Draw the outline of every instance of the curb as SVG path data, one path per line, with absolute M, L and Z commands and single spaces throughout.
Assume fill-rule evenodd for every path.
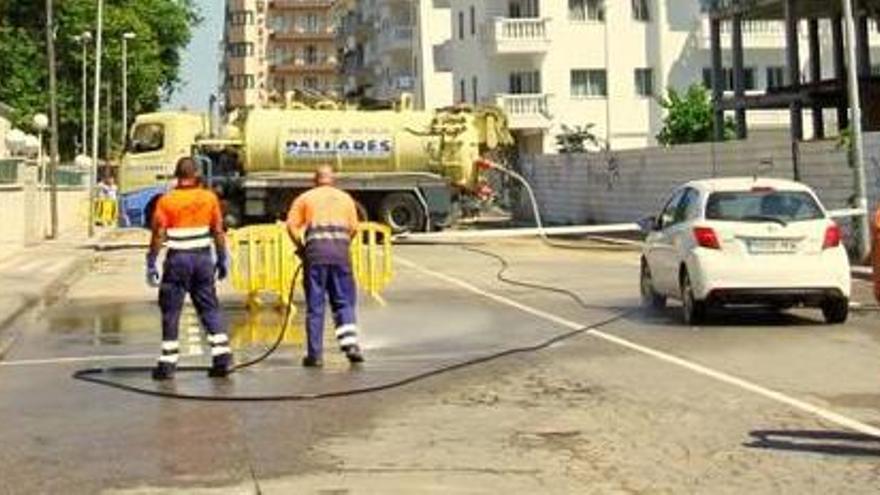
M 55 274 L 52 279 L 48 281 L 36 296 L 24 298 L 19 306 L 7 317 L 0 321 L 0 360 L 4 359 L 6 354 L 10 351 L 20 336 L 20 330 L 15 330 L 14 323 L 30 311 L 42 304 L 52 304 L 62 297 L 70 286 L 80 278 L 92 263 L 94 259 L 94 251 L 88 251 L 87 254 L 77 256 L 75 260 L 62 270 Z

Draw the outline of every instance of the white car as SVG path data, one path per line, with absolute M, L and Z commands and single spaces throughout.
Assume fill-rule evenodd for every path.
M 830 218 L 813 191 L 803 184 L 785 180 L 754 178 L 729 178 L 694 181 L 677 188 L 658 217 L 643 221 L 648 232 L 641 263 L 641 294 L 643 305 L 656 309 L 664 308 L 668 297 L 682 301 L 684 323 L 695 325 L 705 318 L 707 308 L 727 305 L 768 306 L 784 309 L 794 307 L 819 307 L 829 324 L 844 323 L 848 317 L 851 280 L 849 260 L 842 242 L 841 229 Z

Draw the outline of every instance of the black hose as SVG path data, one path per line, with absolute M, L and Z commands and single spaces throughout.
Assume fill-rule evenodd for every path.
M 172 399 L 211 402 L 254 402 L 309 401 L 354 396 L 385 391 L 401 387 L 443 374 L 493 361 L 513 355 L 538 352 L 559 343 L 614 323 L 625 318 L 635 310 L 630 309 L 589 326 L 573 330 L 554 336 L 534 345 L 517 347 L 456 363 L 381 384 L 331 392 L 304 394 L 284 394 L 257 396 L 221 396 L 180 393 L 173 390 L 149 389 L 123 383 L 106 378 L 109 374 L 119 374 L 148 373 L 152 367 L 113 367 L 84 369 L 74 373 L 73 378 L 83 381 L 102 385 L 142 395 Z M 499 255 L 486 251 L 465 248 L 470 251 L 494 258 L 502 264 L 497 274 L 498 281 L 512 285 L 564 295 L 569 297 L 586 309 L 595 309 L 573 292 L 566 289 L 515 280 L 504 275 L 509 267 L 508 261 Z M 266 359 L 277 350 L 283 340 L 287 327 L 288 315 L 276 343 L 260 357 L 236 367 L 236 371 L 254 365 Z M 207 371 L 208 367 L 180 367 L 179 372 Z M 295 275 L 291 291 L 290 304 L 293 304 L 293 288 L 298 277 L 299 270 Z

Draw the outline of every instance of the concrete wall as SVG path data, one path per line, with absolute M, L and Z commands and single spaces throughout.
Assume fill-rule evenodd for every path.
M 49 231 L 50 225 L 49 195 L 46 189 L 36 184 L 36 167 L 22 165 L 18 183 L 10 185 L 0 185 L 0 260 L 12 252 L 44 240 Z M 58 192 L 59 236 L 68 238 L 82 235 L 86 232 L 88 191 L 85 186 L 79 187 L 61 186 Z
M 611 154 L 567 155 L 540 155 L 524 159 L 522 165 L 524 174 L 534 187 L 545 223 L 574 224 L 631 222 L 656 213 L 673 188 L 689 180 L 712 177 L 761 175 L 792 179 L 793 173 L 790 144 L 783 142 L 756 142 L 746 141 L 624 151 Z M 844 153 L 834 141 L 804 143 L 800 145 L 802 180 L 816 189 L 825 206 L 830 209 L 848 208 L 853 191 L 853 178 Z M 868 165 L 869 205 L 876 205 L 880 195 L 880 134 L 868 134 L 866 138 Z M 527 208 L 521 207 L 517 213 L 520 218 L 530 218 Z

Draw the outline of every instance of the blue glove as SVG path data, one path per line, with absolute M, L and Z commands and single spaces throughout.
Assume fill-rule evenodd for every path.
M 218 251 L 215 266 L 215 270 L 217 277 L 217 279 L 221 281 L 225 280 L 228 276 L 230 268 L 229 265 L 229 259 L 227 253 L 224 251 Z
M 154 287 L 160 287 L 161 278 L 159 270 L 157 266 L 157 255 L 153 254 L 148 254 L 146 260 L 146 281 L 149 286 Z

